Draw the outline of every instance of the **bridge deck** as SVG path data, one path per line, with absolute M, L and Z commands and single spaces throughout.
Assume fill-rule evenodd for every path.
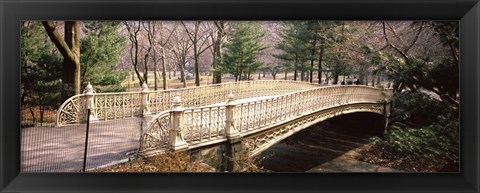
M 42 127 L 22 128 L 21 153 L 21 172 L 64 172 L 77 171 L 82 169 L 85 142 L 86 124 L 81 124 L 58 127 Z M 137 150 L 139 146 L 141 118 L 131 118 L 127 119 L 94 123 L 90 123 L 88 151 L 86 169 L 93 168 L 127 159 L 126 153 Z

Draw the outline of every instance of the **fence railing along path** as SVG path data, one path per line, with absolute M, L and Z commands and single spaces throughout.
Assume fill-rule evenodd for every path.
M 162 112 L 157 115 L 148 123 L 143 135 L 142 143 L 140 148 L 141 152 L 156 151 L 170 149 L 175 149 L 194 148 L 222 142 L 235 137 L 250 135 L 261 131 L 269 126 L 282 122 L 294 119 L 303 115 L 322 110 L 336 107 L 344 105 L 361 104 L 363 103 L 374 104 L 382 103 L 390 98 L 392 94 L 392 90 L 363 86 L 343 85 L 345 86 L 329 86 L 312 88 L 293 92 L 286 94 L 256 99 L 235 101 L 236 96 L 234 91 L 229 93 L 225 103 L 201 107 L 183 108 L 181 97 L 177 96 L 172 103 L 172 109 Z
M 91 100 L 93 104 L 91 120 L 98 121 L 112 120 L 136 117 L 140 117 L 147 114 L 155 114 L 170 109 L 171 101 L 173 97 L 178 96 L 182 98 L 184 107 L 195 107 L 224 102 L 228 93 L 231 92 L 235 93 L 238 99 L 277 95 L 284 94 L 310 88 L 320 87 L 319 85 L 304 82 L 275 80 L 262 80 L 258 81 L 251 81 L 233 82 L 188 88 L 166 90 L 154 91 L 149 91 L 147 85 L 143 85 L 141 91 L 135 92 L 101 93 L 96 93 L 92 95 L 82 94 L 74 96 L 68 99 L 61 105 L 56 114 L 55 125 L 59 126 L 82 123 L 86 122 L 86 101 Z

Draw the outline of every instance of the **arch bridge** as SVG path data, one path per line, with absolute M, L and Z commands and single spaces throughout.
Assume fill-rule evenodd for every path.
M 393 91 L 378 88 L 363 86 L 343 85 L 341 86 L 331 86 L 315 87 L 278 95 L 245 99 L 237 99 L 233 91 L 229 93 L 225 103 L 197 107 L 183 108 L 181 97 L 175 97 L 172 103 L 172 109 L 156 114 L 144 130 L 140 151 L 147 154 L 169 149 L 176 150 L 195 149 L 226 142 L 233 143 L 241 142 L 251 156 L 257 155 L 279 141 L 299 131 L 324 120 L 337 116 L 349 113 L 362 112 L 370 112 L 380 114 L 388 118 L 390 109 L 388 103 Z
M 109 93 L 94 93 L 90 84 L 83 94 L 74 96 L 63 103 L 57 112 L 55 125 L 61 126 L 77 124 L 86 122 L 86 109 L 90 107 L 91 111 L 90 121 L 98 121 L 116 120 L 137 117 L 146 118 L 147 122 L 143 127 L 138 151 L 147 155 L 169 150 L 177 151 L 200 148 L 226 142 L 233 143 L 241 142 L 251 156 L 256 155 L 277 142 L 293 134 L 314 124 L 338 115 L 359 112 L 371 112 L 383 115 L 387 118 L 390 110 L 388 103 L 393 90 L 355 85 L 321 86 L 317 84 L 293 81 L 265 80 L 217 84 L 190 88 L 166 90 L 162 91 L 151 91 L 144 85 L 141 91 L 135 92 Z

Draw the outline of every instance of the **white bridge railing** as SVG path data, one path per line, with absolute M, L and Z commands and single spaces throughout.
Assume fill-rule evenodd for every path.
M 177 95 L 172 103 L 172 110 L 163 112 L 157 115 L 147 126 L 142 139 L 143 142 L 140 148 L 142 152 L 155 149 L 175 149 L 192 148 L 224 141 L 241 136 L 244 136 L 256 133 L 269 126 L 277 123 L 295 119 L 297 117 L 321 110 L 349 104 L 368 103 L 379 103 L 390 98 L 393 91 L 372 87 L 347 85 L 345 86 L 327 86 L 307 89 L 286 94 L 236 103 L 234 97 L 234 91 L 228 95 L 226 103 L 202 107 L 188 108 L 181 107 L 181 97 Z
M 140 92 L 135 92 L 105 93 L 82 94 L 74 96 L 65 101 L 57 111 L 55 123 L 58 126 L 81 123 L 86 121 L 86 101 L 91 99 L 92 105 L 92 113 L 91 120 L 95 120 L 99 121 L 121 119 L 133 117 L 139 117 L 146 114 L 156 114 L 169 109 L 171 104 L 171 99 L 175 96 L 179 96 L 182 98 L 184 107 L 190 107 L 203 106 L 216 103 L 224 102 L 227 94 L 231 91 L 235 93 L 238 99 L 242 99 L 263 96 L 268 96 L 284 94 L 311 88 L 319 87 L 320 85 L 303 82 L 275 80 L 262 80 L 258 81 L 249 81 L 226 83 L 187 88 L 156 91 L 149 91 L 145 84 Z M 86 87 L 93 91 L 90 84 Z

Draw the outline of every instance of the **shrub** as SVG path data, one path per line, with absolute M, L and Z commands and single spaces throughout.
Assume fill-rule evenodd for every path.
M 459 128 L 458 109 L 440 101 L 432 98 L 423 93 L 417 93 L 405 92 L 394 95 L 393 100 L 395 107 L 390 118 L 390 125 L 385 132 L 383 139 L 376 137 L 372 139 L 376 146 L 392 151 L 404 154 L 412 154 L 429 158 L 433 161 L 445 160 L 450 161 L 457 162 L 459 153 Z
M 396 152 L 411 154 L 428 157 L 433 159 L 439 159 L 454 160 L 458 159 L 458 128 L 451 125 L 443 126 L 437 124 L 433 124 L 428 126 L 420 128 L 410 128 L 404 129 L 397 127 L 392 128 L 388 133 L 386 133 L 383 140 L 376 138 L 374 140 L 376 145 L 379 145 L 393 151 L 398 151 Z
M 192 159 L 190 155 L 189 155 L 184 152 L 166 152 L 159 155 L 153 157 L 143 158 L 130 162 L 106 168 L 96 170 L 93 172 L 213 172 L 214 170 L 208 165 Z

